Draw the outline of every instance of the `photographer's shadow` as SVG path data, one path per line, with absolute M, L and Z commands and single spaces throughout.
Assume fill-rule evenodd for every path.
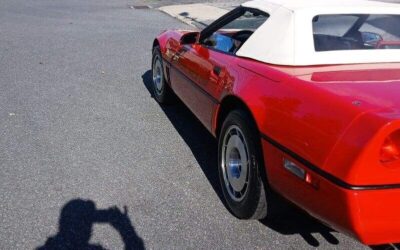
M 141 238 L 136 233 L 127 213 L 126 206 L 123 213 L 118 207 L 114 207 L 104 210 L 97 210 L 94 202 L 89 200 L 75 199 L 70 201 L 62 208 L 59 220 L 59 232 L 55 235 L 48 238 L 44 246 L 37 248 L 39 250 L 62 249 L 62 250 L 77 249 L 92 249 L 90 250 L 105 249 L 100 245 L 89 244 L 92 233 L 93 225 L 95 223 L 106 223 L 111 225 L 120 235 L 126 249 L 144 249 L 144 244 Z

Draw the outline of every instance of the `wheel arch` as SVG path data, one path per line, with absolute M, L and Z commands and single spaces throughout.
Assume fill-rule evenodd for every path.
M 218 138 L 222 127 L 222 125 L 225 119 L 230 112 L 237 109 L 241 109 L 247 112 L 250 116 L 253 122 L 257 129 L 257 133 L 261 133 L 259 131 L 258 125 L 251 110 L 248 106 L 243 100 L 238 97 L 234 95 L 228 95 L 223 98 L 221 102 L 217 111 L 215 122 L 215 129 L 214 131 L 217 138 Z
M 155 39 L 154 39 L 153 43 L 152 48 L 153 50 L 156 46 L 160 46 L 160 43 L 157 38 Z

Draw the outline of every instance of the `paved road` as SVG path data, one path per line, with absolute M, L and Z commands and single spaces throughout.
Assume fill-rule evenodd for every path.
M 221 201 L 216 174 L 216 142 L 182 104 L 162 108 L 153 100 L 149 91 L 150 81 L 150 46 L 153 39 L 162 29 L 185 26 L 174 19 L 155 10 L 136 10 L 128 8 L 129 0 L 65 0 L 2 0 L 0 8 L 0 249 L 30 249 L 45 245 L 50 246 L 75 243 L 100 245 L 109 249 L 119 249 L 126 245 L 151 249 L 188 248 L 213 249 L 306 249 L 317 247 L 324 249 L 363 249 L 361 245 L 346 236 L 332 231 L 294 209 L 284 217 L 262 222 L 236 220 L 226 209 Z
M 237 6 L 246 1 L 241 0 L 210 0 L 206 1 L 192 0 L 133 0 L 134 3 L 138 5 L 148 5 L 152 7 L 156 7 L 172 5 L 181 4 L 206 3 L 211 5 L 222 6 Z
M 207 3 L 213 5 L 226 7 L 231 6 L 236 6 L 244 2 L 246 2 L 246 0 L 209 0 L 205 1 L 193 0 L 132 0 L 135 4 L 142 5 L 148 5 L 153 7 L 157 7 L 170 5 L 181 4 L 186 4 L 199 3 L 199 2 L 203 3 Z M 400 3 L 400 0 L 374 0 L 377 1 L 387 2 L 394 3 Z

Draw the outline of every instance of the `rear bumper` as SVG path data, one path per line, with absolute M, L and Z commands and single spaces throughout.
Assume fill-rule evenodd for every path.
M 344 233 L 357 239 L 364 244 L 369 245 L 376 245 L 400 242 L 400 190 L 396 189 L 374 190 L 365 190 L 359 191 L 347 190 L 340 188 L 329 182 L 321 181 L 319 189 L 314 191 L 309 190 L 309 195 L 313 197 L 308 204 L 297 202 L 296 203 L 315 217 L 329 225 L 336 230 Z
M 263 139 L 262 144 L 267 167 L 266 170 L 270 184 L 275 190 L 286 198 L 300 207 L 316 218 L 329 225 L 336 230 L 351 236 L 357 239 L 367 245 L 375 245 L 400 242 L 400 189 L 372 189 L 354 190 L 349 188 L 345 188 L 320 175 L 303 164 L 285 152 Z M 284 158 L 289 159 L 305 170 L 312 178 L 312 183 L 308 183 L 285 169 L 282 164 Z
M 371 245 L 391 243 L 396 243 L 400 242 L 400 189 L 395 189 L 389 190 L 381 190 L 363 191 L 355 192 L 351 196 L 353 197 L 349 201 L 349 203 L 354 203 L 357 210 L 352 209 L 350 215 L 355 222 L 354 233 L 359 240 L 365 244 Z

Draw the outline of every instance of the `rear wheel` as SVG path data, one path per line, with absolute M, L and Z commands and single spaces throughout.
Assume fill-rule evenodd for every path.
M 152 70 L 153 90 L 154 98 L 160 103 L 164 104 L 167 103 L 172 103 L 174 100 L 174 95 L 171 88 L 170 87 L 167 82 L 164 74 L 164 70 L 162 58 L 161 54 L 160 49 L 157 45 L 153 50 L 152 65 Z
M 248 113 L 242 110 L 235 110 L 228 114 L 223 124 L 219 138 L 219 177 L 224 196 L 227 204 L 233 214 L 240 219 L 261 219 L 266 217 L 267 213 L 267 199 L 265 189 L 265 184 L 262 177 L 262 173 L 264 166 L 259 136 L 256 127 Z

